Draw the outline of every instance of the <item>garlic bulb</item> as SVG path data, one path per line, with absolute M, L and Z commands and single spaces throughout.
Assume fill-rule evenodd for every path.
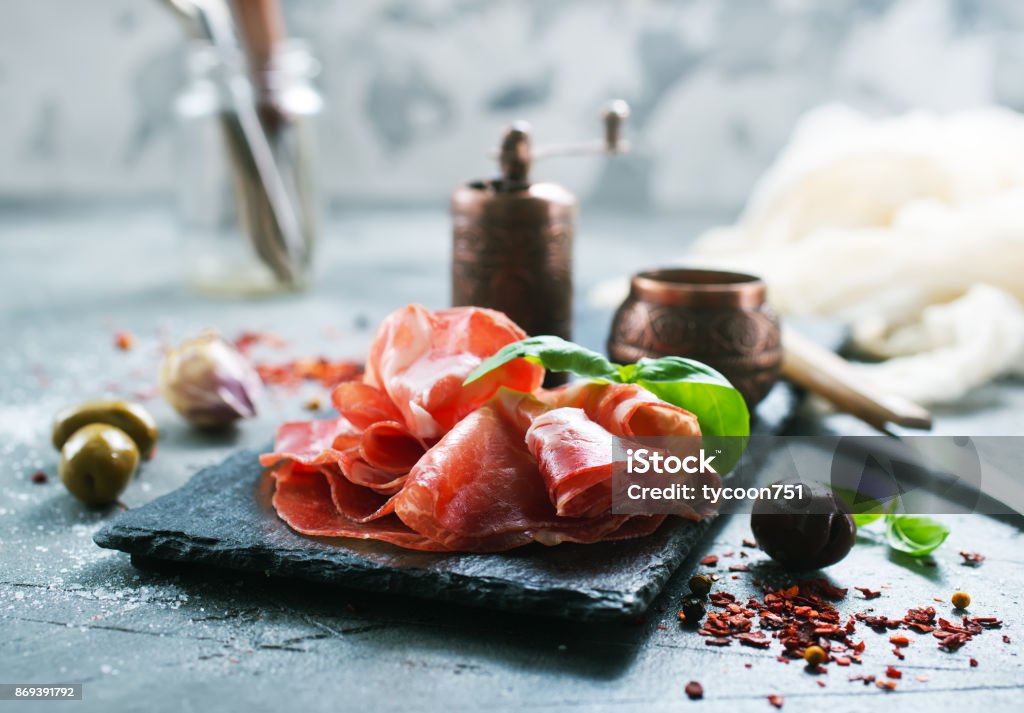
M 191 424 L 202 427 L 216 427 L 228 425 L 238 419 L 256 416 L 255 402 L 262 389 L 261 379 L 251 363 L 232 345 L 214 332 L 205 332 L 198 337 L 188 340 L 167 352 L 161 365 L 160 383 L 163 396 L 176 411 Z

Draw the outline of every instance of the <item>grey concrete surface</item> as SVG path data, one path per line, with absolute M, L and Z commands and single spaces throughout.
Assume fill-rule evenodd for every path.
M 951 516 L 952 536 L 931 560 L 917 561 L 894 555 L 870 534 L 829 575 L 838 585 L 880 588 L 883 596 L 867 603 L 853 589 L 839 608 L 900 616 L 911 606 L 932 605 L 949 617 L 948 596 L 959 587 L 972 593 L 972 614 L 999 616 L 1004 629 L 984 633 L 955 654 L 941 653 L 929 636 L 915 638 L 903 663 L 894 660 L 886 636 L 861 629 L 868 648 L 861 668 L 831 667 L 823 688 L 798 665 L 777 663 L 775 652 L 732 646 L 718 650 L 674 623 L 686 579 L 705 553 L 739 552 L 749 529 L 745 518 L 724 519 L 688 559 L 644 620 L 631 625 L 568 624 L 226 572 L 137 571 L 124 554 L 98 549 L 90 538 L 113 513 L 83 509 L 55 482 L 32 484 L 33 471 L 55 472 L 57 457 L 48 444 L 48 421 L 59 407 L 87 397 L 149 389 L 161 345 L 213 324 L 230 336 L 244 329 L 273 330 L 289 340 L 294 354 L 360 355 L 378 318 L 412 299 L 434 307 L 446 304 L 447 223 L 443 212 L 352 212 L 329 222 L 319 282 L 306 296 L 251 302 L 212 301 L 189 294 L 180 275 L 172 219 L 158 206 L 116 210 L 7 211 L 0 225 L 0 674 L 1 682 L 82 682 L 84 701 L 24 704 L 0 702 L 0 710 L 163 711 L 260 710 L 332 711 L 491 710 L 695 710 L 770 711 L 767 694 L 784 694 L 787 709 L 956 711 L 1017 709 L 1024 688 L 1021 533 L 1017 524 L 978 516 Z M 156 455 L 124 495 L 126 506 L 137 506 L 182 485 L 193 472 L 240 448 L 264 444 L 280 419 L 302 416 L 308 390 L 268 392 L 260 417 L 220 437 L 192 433 L 158 400 L 146 401 L 165 430 Z M 584 284 L 663 260 L 704 223 L 698 220 L 625 218 L 590 214 L 581 225 L 577 270 Z M 986 389 L 960 410 L 939 412 L 938 432 L 968 434 L 1021 433 L 1024 389 L 1008 382 Z M 763 557 L 749 549 L 752 573 L 730 576 L 723 556 L 721 587 L 742 597 L 755 591 L 751 579 L 776 580 L 780 575 Z M 807 411 L 795 427 L 802 432 L 865 432 L 851 420 Z M 890 662 L 904 671 L 898 690 L 889 693 L 846 680 L 849 674 L 881 674 Z M 600 347 L 607 316 L 580 308 L 581 341 Z M 114 349 L 113 333 L 131 329 L 138 343 L 130 353 Z M 682 688 L 691 678 L 702 682 L 707 693 L 700 703 L 688 701 Z M 980 551 L 988 557 L 978 569 L 961 565 L 958 550 Z

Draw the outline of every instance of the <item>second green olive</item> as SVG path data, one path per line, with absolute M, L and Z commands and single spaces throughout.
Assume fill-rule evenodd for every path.
M 131 437 L 143 458 L 148 459 L 151 455 L 159 436 L 159 429 L 155 421 L 148 411 L 139 404 L 120 400 L 95 400 L 85 402 L 60 412 L 55 419 L 52 432 L 52 441 L 55 448 L 59 450 L 74 433 L 84 426 L 95 423 L 106 424 L 120 429 Z
M 139 460 L 139 451 L 133 439 L 120 429 L 106 424 L 93 423 L 78 430 L 62 445 L 59 469 L 60 479 L 68 490 L 81 501 L 93 505 L 107 505 L 115 502 L 128 485 L 138 466 Z

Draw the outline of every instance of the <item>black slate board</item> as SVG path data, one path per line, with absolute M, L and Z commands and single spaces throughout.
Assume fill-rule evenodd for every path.
M 522 611 L 578 620 L 622 619 L 641 615 L 711 524 L 671 519 L 652 536 L 636 540 L 589 545 L 531 546 L 507 553 L 482 555 L 422 553 L 403 550 L 383 543 L 335 538 L 312 538 L 296 534 L 277 518 L 269 503 L 273 485 L 258 463 L 256 451 L 243 451 L 217 465 L 200 471 L 183 487 L 144 506 L 121 514 L 93 538 L 99 546 L 129 552 L 134 557 L 209 565 L 244 572 L 264 573 L 373 591 L 381 591 L 497 609 Z M 759 407 L 755 433 L 778 432 L 798 402 L 794 390 L 780 383 Z

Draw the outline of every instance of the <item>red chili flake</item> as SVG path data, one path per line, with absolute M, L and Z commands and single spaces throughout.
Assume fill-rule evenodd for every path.
M 37 484 L 44 484 L 48 482 L 49 478 L 48 474 L 42 471 L 37 471 L 31 475 L 31 482 Z
M 901 650 L 900 648 L 894 647 L 892 650 L 892 652 L 897 658 L 901 660 L 905 660 L 905 656 Z
M 714 606 L 724 607 L 729 606 L 727 605 L 736 601 L 735 595 L 728 592 L 715 591 L 709 594 L 709 599 Z
M 664 631 L 668 629 L 669 628 L 665 625 L 658 625 L 658 627 L 657 628 L 662 631 Z
M 756 541 L 752 539 L 748 538 L 744 538 L 742 541 L 742 546 L 750 548 L 757 548 L 758 546 Z
M 886 667 L 886 676 L 893 679 L 898 679 L 902 678 L 902 672 L 891 665 Z
M 851 676 L 848 680 L 852 682 L 855 681 L 862 681 L 865 685 L 869 685 L 875 682 L 877 676 L 873 675 L 858 675 L 856 676 Z
M 851 661 L 849 657 L 843 656 L 839 656 L 834 659 L 835 663 L 839 666 L 845 667 L 850 665 Z
M 722 637 L 713 637 L 705 639 L 705 645 L 712 646 L 720 647 L 729 646 L 731 643 L 730 639 Z
M 985 560 L 985 556 L 982 553 L 963 551 L 958 552 L 964 561 L 961 564 L 969 566 L 978 566 Z
M 746 663 L 744 663 L 744 667 L 748 669 L 751 669 L 753 665 L 752 663 L 748 662 Z
M 755 648 L 766 649 L 770 647 L 770 640 L 766 638 L 765 632 L 757 631 L 756 632 L 740 633 L 733 636 L 743 645 Z
M 782 656 L 777 656 L 776 659 L 778 662 L 783 663 L 788 665 L 790 662 L 790 660 Z
M 826 682 L 820 679 L 817 679 L 816 682 L 819 687 L 824 688 L 827 686 Z
M 332 388 L 341 383 L 358 379 L 362 376 L 363 368 L 361 364 L 351 361 L 331 361 L 323 357 L 313 359 L 305 358 L 277 364 L 254 364 L 255 368 L 265 384 L 297 387 L 302 381 L 316 381 L 326 388 Z
M 288 341 L 277 335 L 269 332 L 245 331 L 237 336 L 234 341 L 234 345 L 237 350 L 244 355 L 248 355 L 254 346 L 263 345 L 278 349 L 285 347 Z
M 928 676 L 923 674 L 915 676 L 915 680 L 919 682 L 927 682 L 930 680 Z
M 773 706 L 778 709 L 782 708 L 784 704 L 784 698 L 781 696 L 776 694 L 772 694 L 767 696 L 769 703 Z
M 868 588 L 864 587 L 853 587 L 857 590 L 862 593 L 865 599 L 869 600 L 877 598 L 881 596 L 881 590 L 872 590 Z
M 698 700 L 703 698 L 704 691 L 702 685 L 696 681 L 691 681 L 685 685 L 684 691 L 690 700 Z
M 897 688 L 897 682 L 890 680 L 882 680 L 875 683 L 876 687 L 883 690 L 892 691 Z
M 700 561 L 700 565 L 711 566 L 716 566 L 719 560 L 717 555 L 710 554 L 703 557 Z
M 909 646 L 910 641 L 908 637 L 904 635 L 894 635 L 889 637 L 889 641 L 893 644 L 898 647 L 904 647 Z
M 134 335 L 129 330 L 120 330 L 114 333 L 114 344 L 116 348 L 122 351 L 129 351 L 134 347 L 135 341 Z
M 977 667 L 978 663 L 977 659 L 973 658 L 969 658 L 969 663 L 970 667 Z
M 836 586 L 824 578 L 813 578 L 815 579 L 803 580 L 800 584 L 801 590 L 805 592 L 812 592 L 828 599 L 839 600 L 845 598 L 848 590 Z
M 1010 644 L 1011 640 L 1009 636 L 1007 635 L 1002 635 L 1002 640 L 1004 644 Z
M 748 572 L 750 568 L 743 564 L 736 564 L 734 565 L 730 565 L 728 569 L 731 572 Z

